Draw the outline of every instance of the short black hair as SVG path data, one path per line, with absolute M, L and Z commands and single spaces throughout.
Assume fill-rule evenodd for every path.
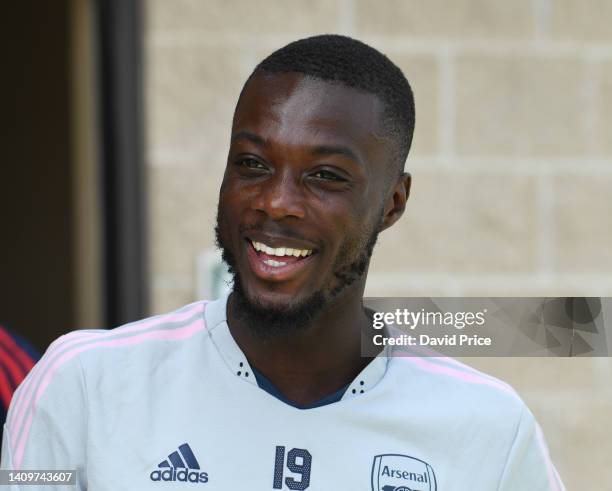
M 381 122 L 384 135 L 390 137 L 396 146 L 392 160 L 398 174 L 402 172 L 412 141 L 415 122 L 414 97 L 408 81 L 400 69 L 381 52 L 362 42 L 346 36 L 325 34 L 303 39 L 291 43 L 271 54 L 257 65 L 242 89 L 244 91 L 250 79 L 259 72 L 274 73 L 299 73 L 326 81 L 337 82 L 373 94 L 381 100 L 383 107 Z

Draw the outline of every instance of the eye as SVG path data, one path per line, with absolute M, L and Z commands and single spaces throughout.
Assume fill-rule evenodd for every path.
M 240 159 L 237 163 L 240 165 L 249 169 L 256 170 L 267 170 L 267 168 L 264 164 L 257 160 L 252 158 L 242 158 L 244 159 Z
M 335 173 L 331 171 L 322 169 L 312 174 L 313 177 L 324 180 L 333 181 L 345 181 L 347 180 L 336 173 Z

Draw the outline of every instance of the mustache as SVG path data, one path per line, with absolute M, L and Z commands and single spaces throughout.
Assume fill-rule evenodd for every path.
M 281 236 L 286 238 L 304 241 L 311 241 L 313 240 L 292 227 L 288 227 L 287 225 L 272 221 L 268 221 L 264 223 L 254 223 L 242 222 L 238 224 L 238 231 L 239 235 L 244 235 L 255 232 L 270 235 Z M 221 234 L 221 224 L 226 221 L 225 213 L 222 208 L 218 205 L 217 212 L 215 230 L 217 238 L 219 238 Z
M 304 241 L 311 241 L 313 240 L 300 232 L 294 229 L 278 223 L 273 222 L 266 224 L 240 224 L 238 228 L 239 235 L 246 235 L 250 233 L 256 232 L 269 235 Z

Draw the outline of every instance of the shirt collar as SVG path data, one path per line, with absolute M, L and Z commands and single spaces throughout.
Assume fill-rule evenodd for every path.
M 227 323 L 227 303 L 229 292 L 217 300 L 210 302 L 206 305 L 205 316 L 207 331 L 213 343 L 230 371 L 237 377 L 246 382 L 257 386 L 257 381 L 246 357 L 232 336 Z M 375 387 L 385 375 L 388 363 L 388 349 L 386 348 L 369 363 L 349 385 L 342 398 L 344 400 L 360 396 Z

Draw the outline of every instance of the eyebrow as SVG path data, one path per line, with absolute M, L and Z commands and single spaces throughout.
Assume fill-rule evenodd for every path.
M 342 155 L 352 160 L 362 166 L 362 160 L 349 148 L 345 146 L 330 146 L 324 145 L 314 147 L 311 152 L 314 155 L 319 155 L 323 156 L 328 155 Z
M 311 154 L 316 156 L 341 155 L 346 157 L 360 165 L 364 165 L 362 161 L 357 155 L 357 154 L 348 147 L 344 146 L 326 145 L 319 145 L 311 148 Z M 232 143 L 238 140 L 246 140 L 260 146 L 265 147 L 269 145 L 269 141 L 263 137 L 247 131 L 239 131 L 232 136 L 231 141 Z
M 241 139 L 249 141 L 260 146 L 267 146 L 269 141 L 255 134 L 251 133 L 247 131 L 239 131 L 232 136 L 231 141 L 234 142 Z

